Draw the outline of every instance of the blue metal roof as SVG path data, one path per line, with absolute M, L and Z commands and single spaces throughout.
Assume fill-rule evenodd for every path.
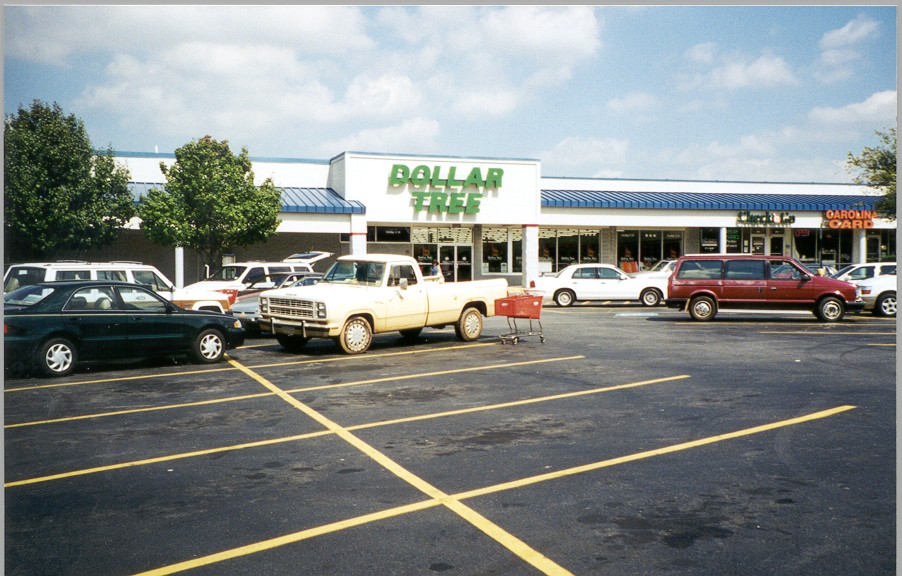
M 276 187 L 281 192 L 282 206 L 281 211 L 289 213 L 353 214 L 366 214 L 366 208 L 360 201 L 347 201 L 331 188 L 320 188 Z M 163 188 L 165 184 L 161 183 L 135 182 L 129 182 L 129 188 L 136 202 L 153 188 Z
M 349 201 L 343 198 L 331 188 L 305 188 L 287 187 L 281 188 L 283 205 L 282 212 L 303 213 L 350 214 L 366 214 L 366 207 L 359 201 Z
M 554 207 L 598 209 L 651 209 L 674 210 L 722 210 L 819 211 L 850 209 L 871 210 L 880 196 L 834 195 L 756 194 L 732 193 L 629 192 L 569 190 L 541 190 L 541 207 Z

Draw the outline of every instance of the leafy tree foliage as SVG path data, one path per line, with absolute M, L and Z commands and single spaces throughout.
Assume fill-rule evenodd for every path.
M 886 218 L 895 219 L 896 215 L 896 129 L 892 128 L 884 132 L 875 132 L 881 141 L 881 145 L 871 148 L 866 146 L 858 157 L 849 152 L 846 164 L 847 170 L 853 174 L 856 182 L 880 189 L 885 193 L 883 197 L 874 207 Z
M 235 248 L 265 241 L 274 234 L 279 223 L 278 216 L 281 206 L 281 198 L 271 179 L 267 178 L 260 187 L 254 184 L 254 175 L 247 149 L 243 148 L 238 156 L 233 155 L 226 140 L 218 142 L 208 135 L 183 146 L 175 151 L 176 160 L 172 166 L 160 165 L 167 182 L 162 189 L 152 189 L 141 201 L 138 209 L 144 231 L 149 239 L 160 244 L 195 249 L 206 264 L 213 270 L 220 266 L 224 252 Z
M 113 243 L 124 225 L 135 215 L 134 201 L 128 188 L 129 174 L 127 168 L 114 164 L 112 148 L 101 154 L 95 153 L 82 121 L 74 115 L 65 115 L 59 104 L 48 105 L 36 99 L 28 110 L 20 106 L 17 115 L 7 115 L 4 124 L 4 216 L 5 258 L 7 262 L 48 259 L 65 252 L 79 252 Z

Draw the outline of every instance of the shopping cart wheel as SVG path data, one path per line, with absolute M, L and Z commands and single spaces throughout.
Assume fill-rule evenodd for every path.
M 519 341 L 519 339 L 520 338 L 516 337 L 512 339 L 512 343 L 513 345 L 517 345 Z

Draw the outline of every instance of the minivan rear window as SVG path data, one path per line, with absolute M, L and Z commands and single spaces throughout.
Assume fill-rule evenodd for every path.
M 725 279 L 738 280 L 765 280 L 766 261 L 762 260 L 727 260 L 725 267 Z
M 683 262 L 676 277 L 683 279 L 721 279 L 721 270 L 722 260 L 688 260 Z

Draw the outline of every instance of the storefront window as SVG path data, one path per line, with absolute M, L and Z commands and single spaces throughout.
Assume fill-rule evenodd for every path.
M 700 228 L 700 253 L 719 253 L 719 240 L 720 228 Z
M 555 264 L 557 256 L 557 245 L 556 230 L 552 229 L 542 228 L 539 231 L 539 273 L 551 272 L 555 271 Z
M 640 248 L 639 257 L 644 268 L 651 268 L 655 263 L 661 259 L 662 249 L 662 231 L 648 231 L 644 230 L 640 232 Z
M 482 269 L 483 273 L 509 273 L 508 248 L 508 230 L 505 228 L 485 228 L 483 231 L 482 244 L 483 258 Z
M 618 238 L 617 249 L 618 259 L 617 257 L 619 267 L 626 272 L 634 272 L 638 271 L 639 245 L 639 231 L 618 231 Z
M 513 262 L 512 271 L 515 273 L 522 273 L 523 269 L 523 260 L 522 256 L 523 252 L 523 240 L 522 242 L 523 233 L 521 228 L 510 229 L 510 252 Z
M 599 233 L 592 231 L 581 231 L 580 236 L 580 263 L 597 263 L 599 258 Z
M 738 228 L 728 228 L 726 238 L 727 240 L 726 253 L 741 253 L 743 250 L 743 245 L 744 229 Z
M 663 234 L 662 255 L 662 259 L 675 259 L 682 255 L 682 232 L 674 231 L 665 231 Z
M 575 229 L 560 229 L 558 232 L 558 258 L 557 269 L 560 270 L 572 264 L 578 263 L 579 259 L 579 230 Z

